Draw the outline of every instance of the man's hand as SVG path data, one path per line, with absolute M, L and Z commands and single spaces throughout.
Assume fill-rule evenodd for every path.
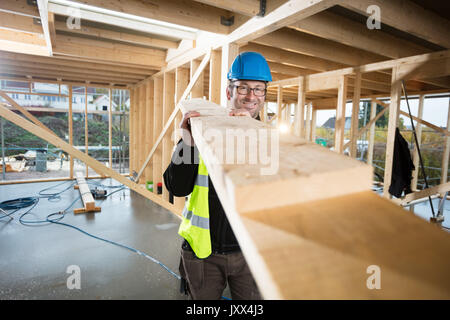
M 190 146 L 194 146 L 195 144 L 191 132 L 190 118 L 195 117 L 199 117 L 200 113 L 196 111 L 189 111 L 183 115 L 183 118 L 180 125 L 180 130 L 181 128 L 182 133 L 181 135 L 183 140 L 186 144 Z
M 247 110 L 243 109 L 231 109 L 229 113 L 230 116 L 247 116 L 251 117 L 251 113 Z

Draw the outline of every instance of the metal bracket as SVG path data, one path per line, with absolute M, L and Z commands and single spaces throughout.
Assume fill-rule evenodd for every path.
M 260 0 L 260 12 L 256 15 L 263 18 L 266 12 L 266 0 Z
M 231 18 L 226 18 L 223 16 L 221 16 L 221 24 L 226 26 L 230 26 L 234 24 L 234 16 L 229 17 Z

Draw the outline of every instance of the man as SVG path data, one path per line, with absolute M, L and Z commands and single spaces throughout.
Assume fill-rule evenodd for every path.
M 183 213 L 183 219 L 178 233 L 185 239 L 182 248 L 180 270 L 183 279 L 187 280 L 187 289 L 192 299 L 220 299 L 227 284 L 229 285 L 232 299 L 244 299 L 248 300 L 262 299 L 220 202 L 202 159 L 199 155 L 190 131 L 190 118 L 201 116 L 198 112 L 192 111 L 183 115 L 183 119 L 180 126 L 183 131 L 183 137 L 178 144 L 172 157 L 172 161 L 164 173 L 164 181 L 167 188 L 175 197 L 190 196 Z M 227 75 L 229 82 L 226 90 L 227 98 L 231 105 L 230 116 L 250 116 L 259 120 L 259 112 L 264 105 L 267 86 L 267 82 L 272 81 L 269 67 L 265 59 L 261 54 L 254 52 L 245 52 L 236 57 Z M 183 157 L 183 152 L 190 152 L 190 157 Z M 186 158 L 190 158 L 190 161 L 182 161 Z

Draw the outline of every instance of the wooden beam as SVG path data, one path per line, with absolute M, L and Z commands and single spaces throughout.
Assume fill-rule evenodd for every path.
M 414 143 L 413 158 L 414 170 L 412 171 L 411 190 L 415 191 L 417 188 L 418 176 L 419 170 L 420 172 L 419 163 L 418 148 L 417 143 Z M 423 109 L 424 105 L 425 95 L 420 95 L 419 98 L 418 112 L 417 116 L 418 120 L 423 118 Z M 418 143 L 419 147 L 420 147 L 422 138 L 422 126 L 420 122 L 417 122 L 415 126 Z M 409 113 L 408 116 L 409 118 Z
M 28 111 L 17 103 L 8 95 L 4 92 L 0 90 L 0 96 L 5 100 L 8 102 L 15 108 L 19 111 L 26 117 L 35 124 L 41 128 L 52 134 L 56 136 L 56 134 L 51 130 L 47 127 L 34 116 Z
M 204 110 L 206 114 L 215 116 L 203 116 L 191 119 L 192 132 L 197 146 L 207 167 L 209 175 L 259 288 L 265 299 L 292 299 L 309 298 L 346 299 L 442 297 L 444 293 L 447 297 L 449 284 L 441 282 L 450 267 L 450 261 L 446 254 L 450 249 L 450 242 L 447 234 L 417 217 L 405 214 L 403 210 L 370 191 L 372 176 L 371 167 L 295 137 L 279 138 L 279 168 L 273 175 L 261 176 L 261 164 L 241 164 L 219 161 L 226 147 L 215 139 L 206 139 L 214 130 L 216 137 L 225 136 L 225 131 L 231 128 L 243 128 L 252 130 L 271 129 L 268 125 L 247 117 L 229 117 L 222 107 L 197 99 L 183 102 L 183 111 Z M 376 260 L 381 267 L 384 281 L 383 290 L 367 290 L 367 268 Z M 407 225 L 413 232 L 398 233 Z M 340 232 L 336 232 L 336 225 L 340 225 Z M 251 151 L 245 150 L 246 159 Z
M 443 153 L 441 169 L 441 184 L 446 183 L 448 179 L 449 155 L 450 157 L 450 100 L 449 98 L 449 103 L 447 119 L 447 126 L 446 131 L 447 135 L 445 139 L 444 138 L 445 144 L 445 145 Z
M 7 12 L 0 11 L 0 29 L 4 29 L 14 31 L 24 32 L 41 35 L 41 37 L 43 33 L 42 26 L 34 23 L 32 17 L 12 14 Z
M 163 124 L 167 123 L 170 117 L 174 110 L 175 106 L 175 74 L 170 72 L 165 74 L 163 79 L 164 83 L 163 108 L 163 112 L 162 122 Z M 173 143 L 171 140 L 173 133 L 173 126 L 170 126 L 163 137 L 162 146 L 162 161 L 161 172 L 164 172 L 169 165 L 170 164 L 173 150 Z M 164 200 L 169 201 L 169 193 L 167 188 L 163 188 L 163 192 L 162 194 Z
M 152 149 L 154 153 L 153 162 L 153 184 L 154 186 L 153 191 L 156 195 L 158 190 L 157 185 L 160 181 L 162 184 L 162 146 L 159 145 L 162 140 L 164 136 L 161 133 L 163 126 L 163 109 L 164 81 L 162 77 L 160 78 L 154 78 L 154 103 L 153 126 L 153 145 Z M 142 166 L 142 163 L 135 169 L 141 168 L 138 173 L 137 180 L 138 182 L 148 162 L 147 159 Z
M 76 178 L 77 184 L 76 186 L 80 193 L 82 200 L 83 204 L 83 208 L 79 209 L 74 209 L 74 214 L 89 212 L 96 212 L 101 211 L 101 207 L 96 207 L 95 205 L 95 201 L 88 185 L 85 179 L 83 174 L 80 172 L 76 172 Z
M 221 67 L 221 74 L 220 105 L 229 105 L 229 103 L 226 94 L 226 90 L 228 83 L 227 74 L 235 58 L 239 53 L 238 45 L 233 43 L 223 45 L 221 49 L 222 53 L 221 60 L 222 58 Z
M 209 101 L 219 104 L 221 96 L 221 51 L 217 50 L 211 51 L 211 55 L 209 75 Z
M 335 125 L 335 151 L 338 153 L 344 153 L 344 141 L 345 119 L 345 114 L 347 95 L 347 83 L 348 79 L 347 76 L 341 76 L 339 82 L 337 103 L 337 107 Z
M 375 126 L 376 120 L 372 120 L 376 117 L 377 108 L 377 104 L 372 98 L 371 102 L 371 106 L 370 121 L 368 122 L 371 122 L 369 128 L 368 148 L 367 159 L 367 164 L 372 166 L 373 162 L 374 145 L 375 137 Z
M 392 73 L 392 79 L 391 100 L 389 108 L 389 113 L 388 130 L 386 148 L 386 157 L 385 162 L 384 181 L 383 196 L 390 199 L 389 188 L 391 183 L 392 175 L 393 162 L 394 152 L 394 145 L 396 129 L 398 125 L 399 115 L 400 110 L 401 90 L 401 82 L 398 78 L 397 71 L 398 73 L 398 68 L 394 66 Z
M 81 57 L 110 63 L 113 62 L 126 63 L 136 65 L 142 65 L 154 68 L 161 68 L 165 63 L 165 52 L 161 50 L 146 48 L 138 48 L 138 47 L 114 43 L 103 42 L 94 40 L 60 35 L 57 35 L 54 53 L 69 56 Z
M 302 32 L 310 34 L 356 48 L 370 52 L 393 59 L 426 53 L 432 51 L 427 48 L 391 35 L 382 29 L 379 30 L 375 29 L 371 30 L 367 28 L 366 24 L 354 21 L 330 12 L 320 12 L 320 13 L 297 22 L 290 26 L 292 28 Z
M 260 44 L 268 46 L 272 46 L 286 50 L 327 60 L 351 66 L 357 66 L 378 61 L 384 60 L 384 57 L 379 55 L 374 54 L 367 51 L 363 51 L 352 47 L 340 44 L 333 41 L 321 38 L 290 29 L 286 28 L 272 32 L 254 40 L 254 42 Z
M 94 27 L 91 26 L 81 25 L 80 29 L 75 28 L 71 29 L 67 27 L 66 23 L 60 21 L 56 21 L 55 26 L 56 30 L 61 31 L 68 32 L 80 35 L 85 35 L 98 38 L 118 41 L 134 45 L 150 46 L 151 47 L 165 49 L 174 48 L 178 48 L 178 42 L 174 41 L 167 40 L 155 38 L 156 37 L 138 35 Z
M 13 1 L 1 1 L 0 4 L 0 12 L 4 12 L 18 16 L 26 16 L 34 18 L 40 18 L 38 8 L 36 4 L 32 5 L 33 4 L 29 4 L 27 0 L 15 0 Z
M 48 2 L 45 0 L 36 0 L 39 11 L 41 23 L 43 29 L 44 37 L 46 42 L 46 46 L 48 50 L 48 55 L 51 56 L 53 55 L 52 42 L 49 26 L 48 12 L 48 8 L 47 6 Z
M 356 136 L 358 132 L 359 126 L 359 116 L 360 106 L 361 84 L 361 73 L 357 72 L 355 79 L 355 87 L 353 95 L 352 103 L 351 126 L 350 134 L 351 138 L 350 151 L 350 156 L 356 159 L 357 155 L 357 138 Z
M 391 199 L 392 202 L 398 205 L 400 205 L 404 206 L 413 201 L 416 200 L 425 198 L 429 196 L 440 194 L 440 195 L 444 195 L 446 191 L 450 191 L 450 182 L 448 182 L 441 184 L 411 193 L 406 195 L 401 198 Z
M 133 182 L 110 168 L 106 167 L 100 162 L 89 156 L 83 152 L 76 149 L 71 146 L 66 142 L 27 120 L 17 115 L 13 112 L 2 106 L 0 106 L 0 116 L 12 122 L 16 125 L 47 141 L 71 155 L 80 160 L 93 169 L 98 173 L 108 176 L 127 186 L 132 190 L 140 194 L 167 209 L 173 212 L 176 212 L 176 208 L 172 205 L 164 201 L 158 196 L 154 195 L 143 187 Z
M 382 22 L 395 28 L 406 32 L 436 44 L 445 48 L 450 48 L 450 40 L 448 36 L 448 30 L 450 30 L 450 21 L 442 17 L 437 14 L 423 8 L 414 2 L 406 0 L 394 0 L 390 1 L 376 0 L 365 0 L 359 1 L 345 0 L 340 2 L 340 5 L 367 16 L 367 8 L 372 5 L 376 6 L 380 9 Z
M 148 3 L 137 0 L 127 0 L 125 4 L 119 0 L 111 0 L 106 2 L 102 0 L 79 0 L 78 3 L 104 9 L 123 13 L 149 19 L 167 22 L 174 24 L 216 33 L 225 34 L 229 33 L 229 27 L 221 24 L 221 16 L 226 17 L 228 12 L 225 10 L 190 1 L 188 4 L 175 0 L 168 0 L 157 4 Z M 101 16 L 90 7 L 82 7 L 82 18 L 100 22 L 102 18 L 108 20 L 104 23 L 119 25 L 131 29 L 147 30 L 150 33 L 161 25 L 141 22 L 135 19 L 129 19 L 117 16 L 113 19 L 108 15 Z M 173 36 L 186 39 L 195 39 L 192 32 L 176 33 L 176 28 L 165 28 L 169 30 L 167 36 L 172 32 Z M 66 7 L 61 5 L 51 4 L 49 9 L 57 14 L 67 15 Z

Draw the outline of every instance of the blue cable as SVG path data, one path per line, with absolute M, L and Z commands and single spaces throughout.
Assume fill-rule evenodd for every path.
M 26 226 L 51 223 L 71 228 L 95 239 L 126 249 L 146 258 L 159 265 L 178 280 L 181 280 L 181 276 L 177 274 L 164 264 L 158 260 L 142 251 L 136 249 L 107 239 L 96 236 L 84 230 L 73 225 L 61 222 L 67 212 L 75 203 L 81 199 L 81 195 L 74 200 L 70 205 L 61 211 L 49 214 L 45 220 L 24 220 L 23 218 L 30 213 L 36 206 L 41 198 L 45 198 L 49 201 L 56 199 L 57 201 L 61 200 L 60 194 L 70 189 L 75 183 L 71 183 L 68 187 L 61 191 L 53 193 L 45 193 L 43 192 L 61 185 L 68 182 L 63 182 L 63 183 L 43 189 L 39 192 L 39 197 L 27 197 L 4 201 L 0 203 L 0 207 L 4 210 L 15 210 L 0 217 L 0 219 L 10 216 L 21 209 L 31 207 L 19 217 L 19 221 L 21 224 Z M 111 186 L 105 186 L 101 184 L 93 183 L 95 185 L 99 185 L 103 187 L 118 188 L 118 189 L 108 194 L 107 197 L 117 192 L 127 188 L 125 185 Z M 221 298 L 225 300 L 232 300 L 229 298 L 222 296 Z M 59 217 L 52 219 L 51 217 L 55 216 L 59 214 Z

